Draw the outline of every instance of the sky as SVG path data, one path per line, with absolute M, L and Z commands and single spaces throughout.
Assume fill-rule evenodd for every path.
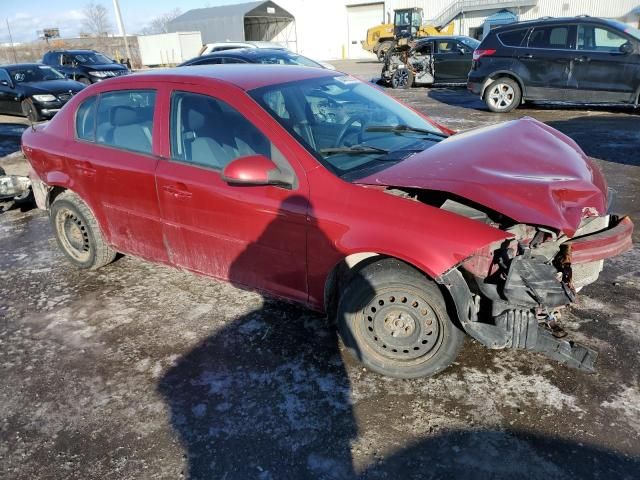
M 83 14 L 83 9 L 91 0 L 0 0 L 0 43 L 10 42 L 7 27 L 8 20 L 14 42 L 27 42 L 37 39 L 37 31 L 47 28 L 59 28 L 62 37 L 74 37 L 82 30 Z M 194 8 L 199 8 L 234 3 L 243 3 L 251 0 L 119 0 L 121 10 L 127 34 L 139 33 L 153 18 L 177 8 L 184 12 Z M 113 6 L 113 0 L 94 0 L 103 5 L 110 13 L 113 32 L 118 33 Z

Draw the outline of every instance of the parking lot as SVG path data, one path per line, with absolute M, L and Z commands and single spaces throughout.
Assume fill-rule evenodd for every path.
M 300 478 L 513 478 L 519 474 L 534 479 L 579 478 L 637 478 L 640 463 L 640 251 L 638 247 L 606 264 L 599 281 L 583 289 L 578 302 L 562 317 L 573 339 L 599 350 L 598 372 L 592 375 L 566 368 L 538 355 L 515 351 L 490 351 L 469 339 L 455 365 L 429 380 L 393 380 L 367 371 L 345 354 L 330 323 L 318 314 L 216 281 L 126 256 L 98 271 L 79 271 L 66 262 L 56 245 L 46 213 L 35 209 L 13 208 L 0 214 L 0 373 L 0 477 L 5 478 L 128 478 L 271 479 Z M 640 225 L 640 115 L 631 109 L 527 105 L 509 114 L 493 114 L 463 88 L 388 90 L 390 94 L 452 129 L 461 130 L 526 116 L 534 117 L 569 135 L 600 165 L 617 196 L 617 208 Z M 0 155 L 17 150 L 21 119 L 0 116 Z M 368 61 L 339 61 L 337 68 L 367 80 L 379 74 L 380 64 Z M 518 156 L 506 144 L 503 151 Z

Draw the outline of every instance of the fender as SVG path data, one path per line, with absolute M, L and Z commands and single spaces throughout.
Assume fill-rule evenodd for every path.
M 501 76 L 511 77 L 518 83 L 521 89 L 522 93 L 522 97 L 524 100 L 526 91 L 525 87 L 525 83 L 519 75 L 512 70 L 506 70 L 498 70 L 492 73 L 485 81 L 482 86 L 480 97 L 484 99 L 484 94 L 487 87 L 494 81 Z
M 309 215 L 310 226 L 307 238 L 307 251 L 309 302 L 314 305 L 323 305 L 326 281 L 336 265 L 347 257 L 357 254 L 377 254 L 396 258 L 417 268 L 430 278 L 434 279 L 460 263 L 481 249 L 511 237 L 509 233 L 463 216 L 412 200 L 385 193 L 383 189 L 353 184 L 340 180 L 324 169 L 317 169 L 308 173 L 310 185 L 322 184 L 324 188 L 310 192 Z M 327 175 L 327 182 L 312 177 Z

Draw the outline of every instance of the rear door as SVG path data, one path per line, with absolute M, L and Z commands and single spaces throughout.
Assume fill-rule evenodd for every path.
M 67 153 L 70 170 L 88 194 L 98 205 L 91 205 L 100 210 L 111 240 L 117 250 L 152 260 L 167 262 L 167 256 L 163 238 L 154 175 L 158 160 L 154 152 L 163 123 L 156 120 L 156 102 L 157 92 L 151 84 L 136 81 L 136 88 L 110 91 L 86 99 L 78 108 L 75 119 L 76 146 Z
M 308 198 L 306 180 L 303 172 L 293 159 L 285 157 L 286 149 L 277 140 L 269 138 L 269 125 L 275 122 L 264 114 L 257 118 L 255 103 L 247 99 L 245 94 L 232 87 L 220 86 L 215 89 L 192 86 L 188 88 L 176 86 L 170 97 L 170 131 L 164 159 L 159 163 L 156 174 L 157 188 L 162 217 L 164 234 L 172 263 L 180 267 L 229 280 L 234 284 L 254 288 L 299 301 L 307 301 L 306 264 L 306 242 Z M 292 190 L 276 186 L 232 186 L 223 181 L 220 171 L 235 158 L 256 154 L 268 156 L 281 168 L 293 169 L 298 180 L 297 186 Z
M 561 101 L 566 99 L 567 91 L 569 84 L 572 64 L 575 54 L 576 24 L 552 24 L 533 28 L 528 37 L 526 47 L 517 49 L 516 60 L 519 64 L 526 82 L 526 98 L 532 100 L 540 100 Z
M 622 32 L 589 23 L 583 23 L 578 26 L 577 48 L 574 61 L 574 73 L 576 84 L 576 101 L 600 103 L 633 101 L 638 88 L 636 71 L 640 65 L 640 56 L 636 42 Z M 625 44 L 629 44 L 634 47 L 632 53 L 622 53 L 621 46 Z

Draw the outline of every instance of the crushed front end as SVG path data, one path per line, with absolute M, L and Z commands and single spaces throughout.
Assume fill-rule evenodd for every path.
M 632 247 L 633 222 L 627 217 L 605 216 L 585 216 L 572 238 L 545 227 L 517 224 L 505 229 L 513 237 L 497 245 L 489 245 L 437 279 L 451 292 L 462 325 L 468 333 L 489 348 L 516 348 L 539 352 L 572 367 L 592 372 L 597 355 L 596 351 L 570 340 L 559 320 L 562 309 L 576 300 L 577 291 L 598 279 L 605 259 L 621 254 Z

